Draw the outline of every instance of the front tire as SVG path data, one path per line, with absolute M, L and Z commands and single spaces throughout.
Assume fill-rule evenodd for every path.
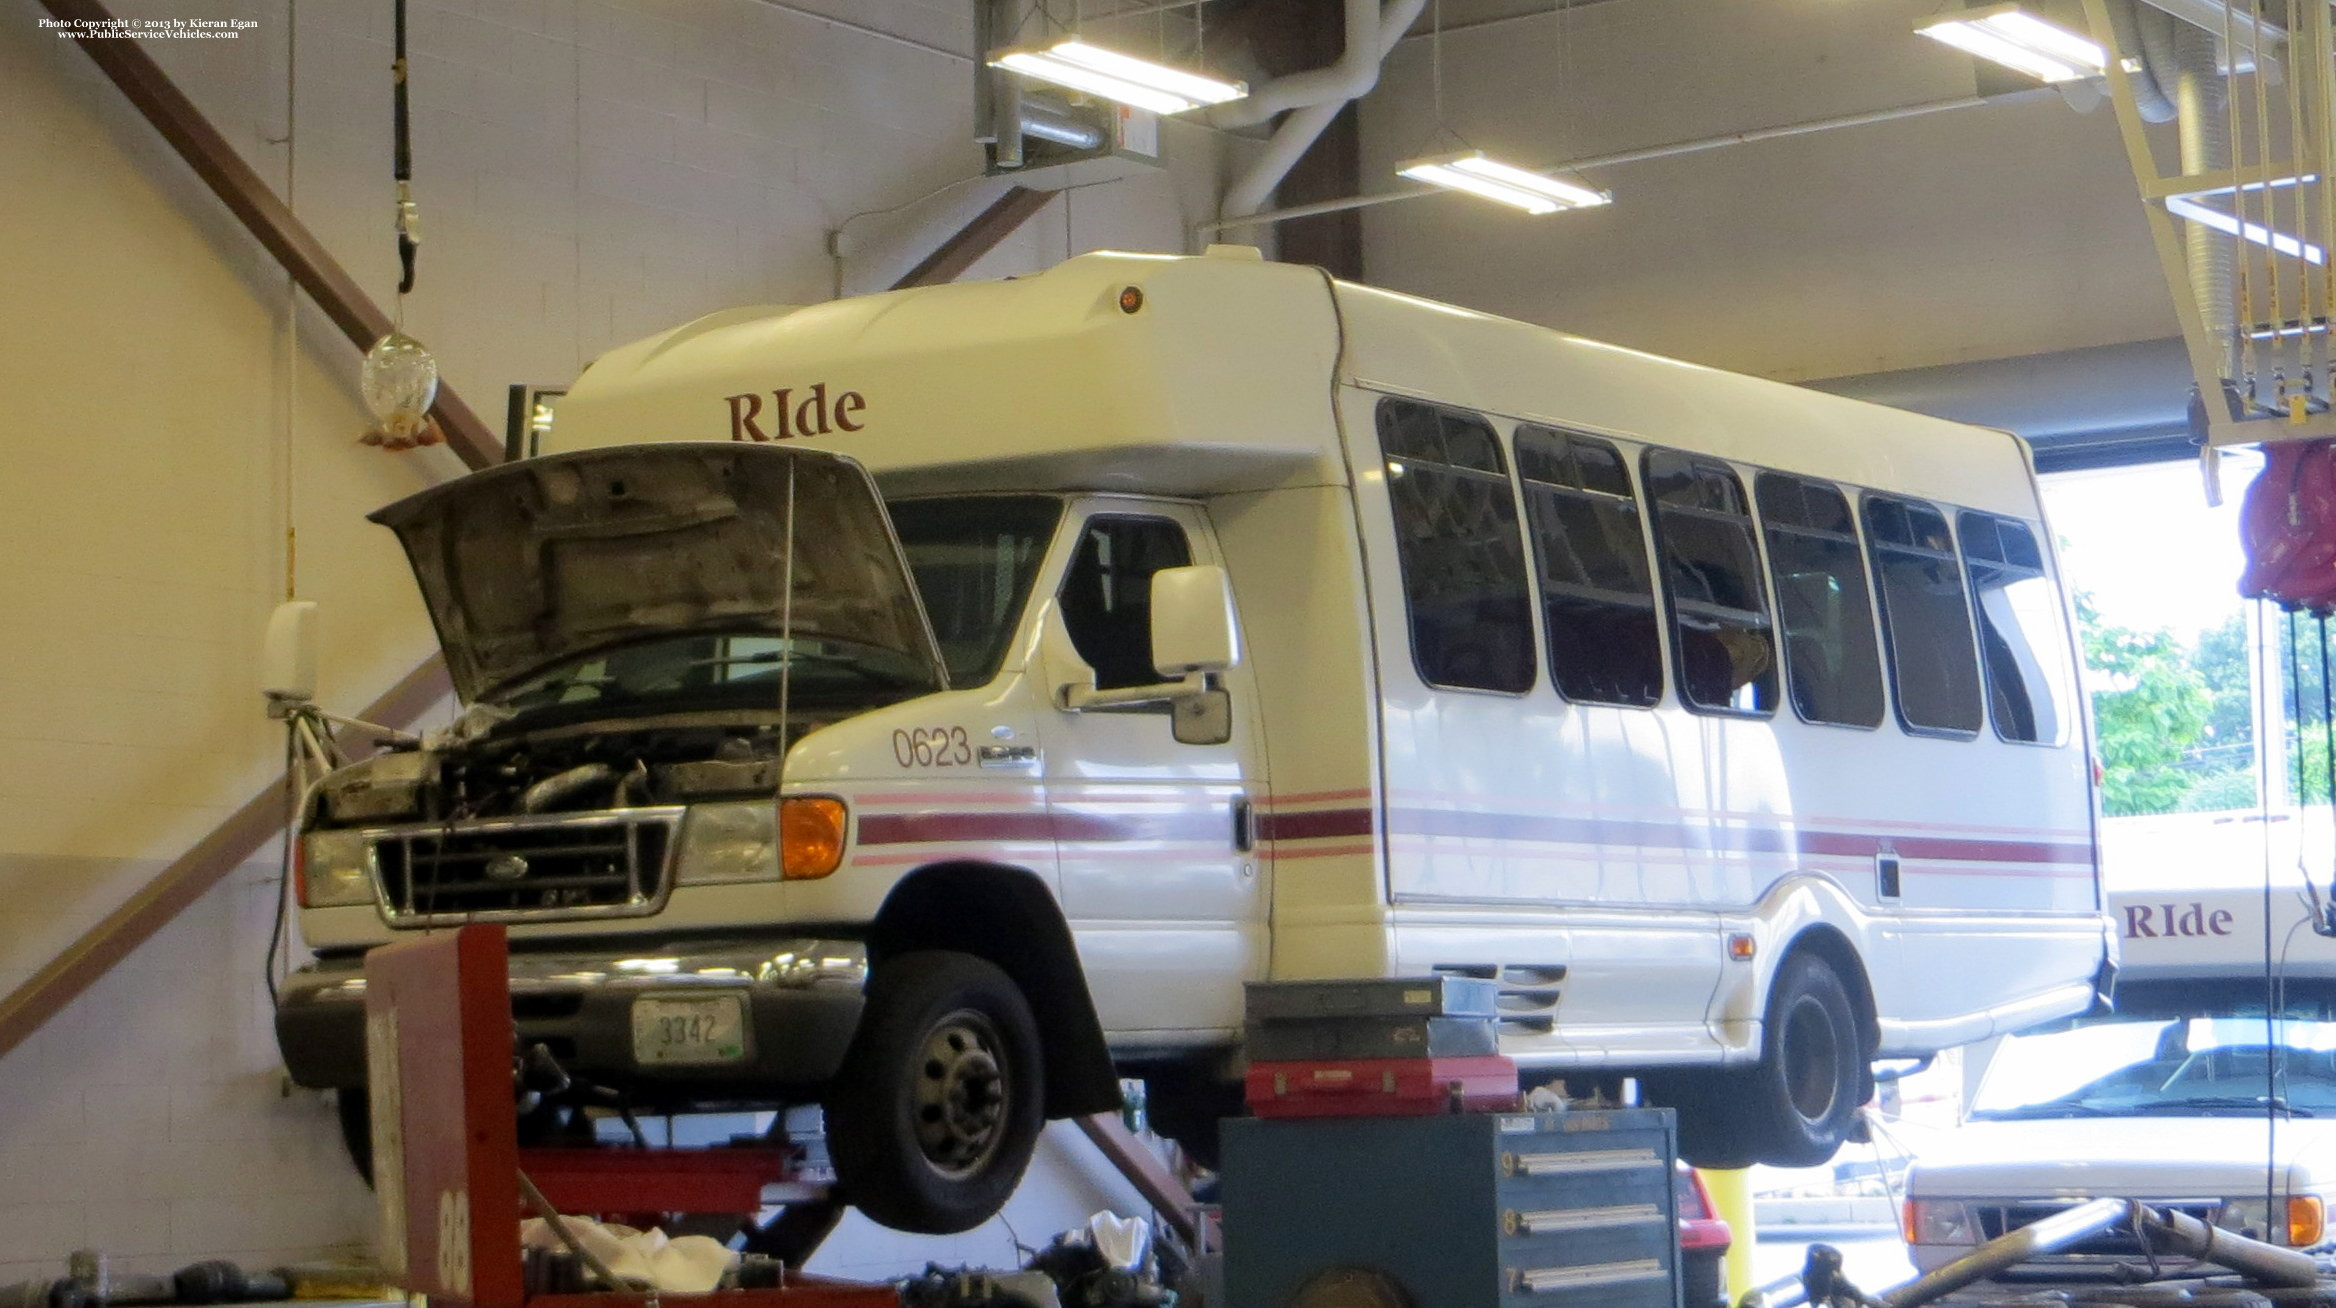
M 828 1142 L 843 1197 L 873 1220 L 894 1229 L 923 1234 L 952 1234 L 982 1224 L 1001 1208 L 1021 1180 L 1041 1128 L 1044 1093 L 1041 1048 L 1034 1019 L 1023 995 L 1002 970 L 984 960 L 956 952 L 928 951 L 903 954 L 880 965 L 867 984 L 865 1011 L 825 1103 Z

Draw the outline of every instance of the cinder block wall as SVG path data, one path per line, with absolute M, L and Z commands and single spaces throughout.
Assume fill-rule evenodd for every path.
M 459 470 L 444 450 L 392 456 L 353 443 L 367 423 L 355 393 L 357 356 L 75 48 L 20 0 L 0 10 L 0 379 L 8 414 L 0 552 L 0 993 L 10 990 L 262 786 L 279 767 L 283 738 L 260 714 L 255 665 L 265 615 L 286 591 L 286 529 L 297 529 L 297 592 L 324 605 L 324 704 L 352 712 L 428 655 L 431 637 L 388 533 L 362 522 L 363 512 Z M 410 18 L 416 190 L 425 221 L 420 283 L 403 320 L 439 353 L 449 381 L 498 428 L 507 384 L 563 382 L 603 348 L 718 308 L 881 288 L 996 193 L 979 172 L 970 123 L 970 7 L 961 0 L 415 0 Z M 329 1102 L 282 1086 L 263 977 L 279 877 L 273 853 L 253 860 L 0 1063 L 0 1283 L 58 1272 L 69 1249 L 94 1245 L 142 1269 L 225 1255 L 263 1264 L 352 1248 L 370 1237 L 370 1199 L 343 1164 Z M 254 24 L 232 39 L 156 41 L 146 47 L 370 292 L 391 299 L 389 6 L 374 0 L 119 0 L 120 16 L 239 18 Z M 1175 250 L 1213 202 L 1223 143 L 1205 129 L 1170 127 L 1171 169 L 1060 198 L 969 275 L 1009 276 L 1093 247 Z M 1083 1141 L 1054 1132 L 1010 1220 L 1033 1243 L 1106 1202 L 1134 1208 Z M 940 1261 L 1011 1262 L 1004 1224 L 952 1243 L 905 1241 L 855 1223 L 821 1257 L 827 1269 L 873 1275 Z M 838 270 L 824 235 L 852 214 L 897 208 L 939 189 L 931 200 L 851 223 L 853 256 Z

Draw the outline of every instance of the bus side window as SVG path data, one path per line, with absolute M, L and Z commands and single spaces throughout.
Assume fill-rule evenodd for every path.
M 1984 723 L 1969 611 L 1952 540 L 1944 514 L 1927 503 L 1868 494 L 1865 499 L 1865 515 L 1874 570 L 1878 582 L 1896 703 L 1903 726 L 1916 733 L 1975 735 Z
M 1853 516 L 1846 497 L 1832 484 L 1765 471 L 1757 477 L 1756 494 L 1765 533 L 1784 642 L 1788 684 L 1794 708 L 1805 721 L 1874 729 L 1884 720 L 1884 697 L 1873 606 Z
M 1774 711 L 1777 685 L 1775 648 L 1751 518 L 1740 480 L 1727 465 L 1667 450 L 1650 450 L 1645 457 L 1645 479 L 1655 515 L 1655 540 L 1661 555 L 1681 694 L 1690 707 L 1710 711 L 1766 715 Z
M 1152 662 L 1149 606 L 1151 577 L 1162 569 L 1190 565 L 1192 555 L 1183 529 L 1171 519 L 1136 516 L 1096 516 L 1085 523 L 1079 550 L 1062 583 L 1058 603 L 1066 628 L 1079 655 L 1095 670 L 1098 690 L 1152 684 L 1161 680 Z
M 1495 431 L 1482 417 L 1389 398 L 1376 411 L 1415 661 L 1420 677 L 1430 685 L 1521 693 L 1533 687 L 1535 673 L 1527 580 L 1515 498 Z
M 1990 709 L 1997 734 L 2008 741 L 2055 744 L 2064 742 L 2065 705 L 2072 695 L 2066 678 L 2066 639 L 2059 593 L 2046 574 L 2037 540 L 2028 526 L 2019 520 L 1967 510 L 1960 515 L 1958 524 L 1979 630 Z
M 1515 432 L 1516 456 L 1540 579 L 1550 671 L 1560 692 L 1572 701 L 1652 706 L 1663 696 L 1663 672 L 1654 595 L 1640 511 L 1623 454 L 1609 441 L 1522 425 Z

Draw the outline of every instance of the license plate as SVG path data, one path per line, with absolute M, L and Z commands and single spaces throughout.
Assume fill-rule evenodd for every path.
M 733 995 L 703 997 L 635 999 L 631 1012 L 634 1057 L 637 1064 L 699 1064 L 741 1061 L 747 1058 L 744 997 Z

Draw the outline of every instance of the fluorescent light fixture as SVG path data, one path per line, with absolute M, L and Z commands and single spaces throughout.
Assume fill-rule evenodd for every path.
M 1171 114 L 1242 98 L 1249 92 L 1245 83 L 1224 81 L 1115 52 L 1072 38 L 1045 49 L 1006 51 L 992 58 L 989 65 L 1157 113 Z
M 2203 202 L 2210 199 L 2231 197 L 2238 193 L 2260 194 L 2317 182 L 2317 174 L 2305 174 L 2169 196 L 2164 201 L 2167 210 L 2175 216 L 2198 223 L 2316 265 L 2326 263 L 2326 252 L 2322 247 L 2252 221 L 2243 222 L 2239 217 Z
M 1456 156 L 1412 161 L 1397 166 L 1400 175 L 1437 186 L 1463 191 L 1536 214 L 1546 214 L 1568 209 L 1592 207 L 1611 203 L 1610 193 L 1538 174 L 1484 157 L 1479 151 Z
M 2106 69 L 2107 54 L 2097 42 L 2029 14 L 2014 2 L 1938 16 L 1916 29 L 1918 33 L 2051 83 L 2075 80 L 2101 75 Z

